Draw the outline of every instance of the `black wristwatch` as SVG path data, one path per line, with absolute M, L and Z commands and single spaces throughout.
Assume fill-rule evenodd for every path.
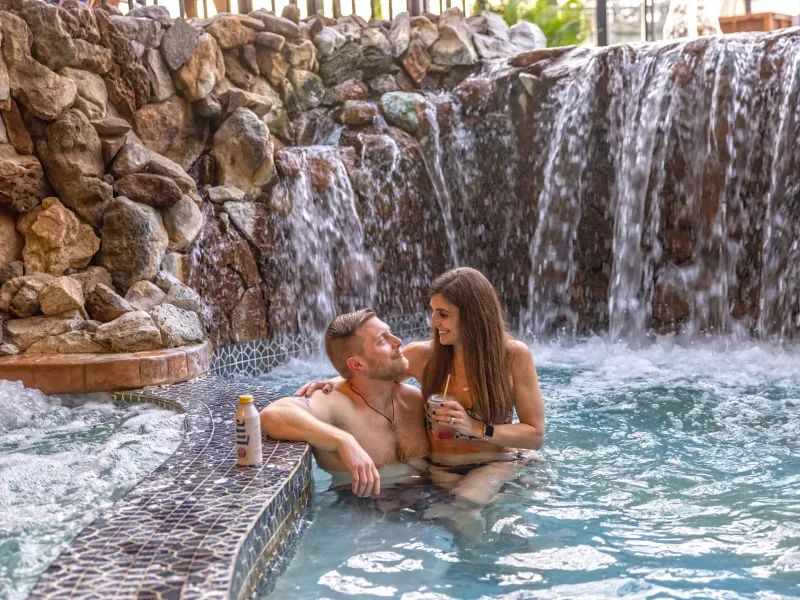
M 494 432 L 494 424 L 490 424 L 486 423 L 488 424 L 484 424 L 484 433 L 481 439 L 483 441 L 488 441 L 493 436 Z

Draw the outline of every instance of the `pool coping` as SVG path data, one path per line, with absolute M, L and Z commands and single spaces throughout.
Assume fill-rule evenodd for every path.
M 79 600 L 138 598 L 169 599 L 227 598 L 241 600 L 251 597 L 260 589 L 269 589 L 285 565 L 280 560 L 299 538 L 301 518 L 307 512 L 313 488 L 311 450 L 306 443 L 281 442 L 264 437 L 262 452 L 265 460 L 260 467 L 238 468 L 233 453 L 233 418 L 239 394 L 252 394 L 259 410 L 281 396 L 277 392 L 238 375 L 258 376 L 293 358 L 306 356 L 320 349 L 319 335 L 291 335 L 218 349 L 212 357 L 210 373 L 187 382 L 161 387 L 111 393 L 116 404 L 149 403 L 186 414 L 186 433 L 176 452 L 77 535 L 38 579 L 28 598 L 33 599 L 71 598 Z M 399 336 L 417 336 L 428 331 L 426 316 L 419 314 L 386 320 Z

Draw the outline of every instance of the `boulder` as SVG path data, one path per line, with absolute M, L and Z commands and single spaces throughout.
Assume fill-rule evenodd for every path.
M 479 34 L 473 34 L 473 41 L 475 48 L 481 58 L 486 59 L 495 59 L 509 57 L 515 53 L 515 47 L 511 42 L 495 37 Z
M 267 336 L 267 323 L 263 295 L 259 286 L 254 286 L 245 291 L 235 308 L 231 311 L 230 318 L 231 330 L 233 343 L 241 343 L 255 339 L 262 339 Z
M 280 51 L 283 47 L 285 43 L 285 39 L 283 36 L 269 32 L 261 32 L 256 35 L 255 44 L 274 51 Z
M 335 86 L 327 88 L 325 90 L 322 104 L 329 106 L 342 104 L 349 100 L 361 100 L 366 99 L 369 95 L 369 90 L 363 82 L 357 79 L 353 79 L 341 83 Z
M 510 27 L 510 41 L 516 48 L 517 52 L 546 48 L 547 44 L 546 36 L 538 26 L 532 23 L 525 21 L 521 21 Z
M 92 125 L 99 136 L 123 136 L 131 130 L 131 125 L 124 119 L 117 117 L 108 116 L 91 122 Z
M 341 48 L 347 41 L 344 35 L 332 27 L 323 27 L 317 34 L 313 36 L 313 42 L 318 51 L 320 57 L 328 57 Z
M 418 39 L 413 39 L 410 43 L 406 52 L 401 61 L 404 69 L 409 76 L 416 84 L 420 84 L 425 78 L 431 65 L 432 61 L 430 56 L 423 43 Z
M 86 309 L 91 318 L 102 323 L 106 323 L 114 320 L 126 313 L 134 311 L 134 307 L 108 286 L 103 284 L 97 284 L 86 298 Z
M 282 36 L 285 38 L 294 39 L 300 37 L 300 29 L 298 25 L 290 20 L 270 13 L 263 9 L 261 9 L 250 12 L 248 16 L 255 18 L 264 23 L 264 31 Z
M 126 175 L 114 182 L 114 191 L 119 196 L 124 196 L 143 204 L 157 208 L 167 208 L 178 202 L 183 194 L 181 190 L 173 180 L 164 176 L 141 172 Z
M 444 66 L 471 65 L 478 62 L 478 56 L 472 41 L 473 34 L 460 9 L 453 7 L 444 11 L 440 17 L 438 25 L 439 29 L 439 39 L 430 47 L 430 53 L 435 64 Z
M 150 83 L 150 102 L 160 102 L 169 98 L 176 93 L 176 90 L 165 60 L 159 50 L 151 48 L 146 51 L 144 60 L 147 70 Z
M 168 8 L 161 5 L 155 5 L 143 6 L 139 5 L 128 13 L 128 16 L 139 18 L 147 18 L 156 21 L 164 27 L 169 28 L 172 24 L 172 20 Z
M 195 118 L 190 104 L 185 100 L 177 96 L 173 96 L 163 102 L 146 105 L 136 112 L 133 119 L 135 132 L 148 149 L 175 162 L 186 172 L 203 151 L 208 133 L 208 123 Z M 154 172 L 150 167 L 149 172 Z
M 253 112 L 259 117 L 263 117 L 268 114 L 274 104 L 272 98 L 234 88 L 232 88 L 226 95 L 226 118 L 236 110 L 241 107 L 247 108 Z
M 300 21 L 300 10 L 298 6 L 294 4 L 288 4 L 282 8 L 281 17 L 289 20 L 294 23 L 299 25 Z
M 153 151 L 149 151 L 149 161 L 146 170 L 148 172 L 169 177 L 181 188 L 182 192 L 190 195 L 195 194 L 197 190 L 196 183 L 180 165 L 165 157 Z
M 424 120 L 424 113 L 426 102 L 425 97 L 417 93 L 401 92 L 391 92 L 381 96 L 380 105 L 384 116 L 389 124 L 400 128 L 413 135 L 420 133 L 420 127 Z
M 19 348 L 13 344 L 9 343 L 0 343 L 0 357 L 9 356 L 15 356 L 21 354 Z
M 248 198 L 255 199 L 260 193 L 262 188 L 276 176 L 272 153 L 273 147 L 267 126 L 252 111 L 239 107 L 222 125 L 215 135 L 211 153 L 217 161 L 220 183 L 224 185 L 233 185 L 243 190 Z
M 282 85 L 284 79 L 290 68 L 290 65 L 281 52 L 272 50 L 259 46 L 257 49 L 257 60 L 260 73 L 273 86 L 278 87 Z
M 0 207 L 0 267 L 22 258 L 22 252 L 24 244 L 24 239 L 16 230 L 16 218 L 10 210 Z
M 225 66 L 226 77 L 235 85 L 245 90 L 249 90 L 254 80 L 254 74 L 244 67 L 240 61 L 236 51 L 226 51 L 222 53 Z M 203 100 L 214 97 L 214 94 L 209 94 Z
M 316 63 L 316 49 L 313 43 L 308 40 L 288 40 L 280 52 L 292 68 L 311 71 Z
M 371 67 L 382 67 L 386 68 L 392 64 L 392 46 L 380 28 L 370 27 L 363 30 L 361 39 L 362 55 L 362 59 L 361 64 L 362 68 Z
M 65 66 L 73 64 L 75 60 L 76 50 L 73 40 L 64 21 L 71 21 L 69 13 L 59 6 L 51 4 L 26 2 L 16 5 L 18 16 L 24 20 L 30 29 L 33 41 L 31 49 L 33 58 L 48 68 L 56 71 Z
M 219 205 L 225 204 L 227 202 L 239 202 L 244 201 L 245 197 L 244 191 L 232 185 L 224 185 L 210 188 L 208 191 L 208 200 Z
M 378 113 L 375 104 L 369 102 L 348 100 L 344 104 L 338 116 L 338 122 L 352 126 L 362 126 L 372 124 Z
M 171 71 L 176 71 L 186 64 L 193 55 L 195 51 L 199 38 L 202 32 L 189 24 L 183 19 L 177 18 L 165 32 L 160 49 L 167 65 Z
M 42 166 L 37 157 L 18 154 L 12 145 L 2 144 L 0 148 L 0 207 L 6 207 L 15 212 L 23 212 L 28 211 L 38 206 L 45 193 L 45 181 Z
M 84 305 L 84 294 L 80 283 L 71 277 L 63 276 L 48 282 L 44 285 L 39 293 L 38 300 L 43 314 L 50 316 L 59 314 L 74 310 L 82 310 Z
M 105 348 L 96 342 L 93 334 L 85 330 L 76 330 L 61 334 L 47 337 L 40 340 L 28 347 L 25 354 L 69 354 L 102 353 L 106 352 Z
M 119 289 L 126 290 L 138 281 L 152 279 L 158 272 L 169 242 L 168 236 L 158 212 L 151 207 L 136 203 L 127 198 L 119 197 L 111 202 L 104 215 L 101 233 L 102 245 L 98 262 L 109 271 L 115 284 Z
M 298 69 L 292 69 L 287 73 L 287 78 L 292 86 L 293 99 L 287 102 L 285 97 L 284 102 L 287 106 L 291 106 L 293 101 L 300 111 L 306 111 L 315 108 L 321 104 L 325 94 L 325 87 L 320 77 L 309 71 L 305 71 Z
M 110 172 L 117 177 L 121 177 L 143 171 L 147 166 L 149 162 L 149 150 L 140 144 L 134 142 L 125 144 L 122 148 L 116 155 L 110 168 Z
M 51 197 L 44 200 L 40 209 L 31 216 L 31 223 L 24 233 L 26 243 L 22 254 L 27 272 L 41 272 L 56 276 L 62 276 L 67 269 L 86 267 L 100 247 L 100 239 L 95 235 L 91 226 L 82 222 L 56 198 Z
M 148 313 L 136 310 L 138 311 L 128 312 L 114 320 L 98 327 L 95 333 L 95 339 L 101 344 L 115 352 L 134 352 L 154 350 L 163 348 L 163 341 L 159 330 Z
M 24 265 L 22 261 L 13 261 L 1 267 L 0 268 L 0 287 L 8 281 L 17 277 L 22 277 L 24 274 Z
M 103 78 L 91 72 L 82 70 L 66 67 L 59 71 L 60 75 L 68 78 L 74 82 L 77 90 L 77 97 L 73 106 L 85 114 L 90 121 L 101 119 L 106 116 L 106 108 L 108 101 L 108 92 Z
M 203 223 L 202 213 L 192 198 L 184 195 L 179 201 L 167 209 L 163 211 L 163 222 L 169 237 L 168 249 L 172 251 L 185 252 L 189 249 L 201 230 Z
M 125 297 L 125 301 L 127 302 L 137 310 L 148 312 L 163 302 L 167 294 L 153 283 L 149 281 L 139 281 L 129 288 Z
M 25 126 L 17 104 L 14 100 L 10 100 L 8 111 L 2 111 L 2 123 L 6 129 L 7 142 L 12 144 L 17 152 L 24 155 L 32 155 L 34 151 L 34 144 Z
M 216 40 L 219 47 L 224 50 L 236 48 L 240 48 L 248 44 L 254 43 L 258 33 L 252 28 L 247 26 L 236 16 L 223 14 L 214 19 L 212 23 L 205 27 L 205 31 L 212 36 Z
M 18 101 L 23 104 L 32 115 L 46 121 L 54 120 L 73 104 L 77 94 L 75 85 L 71 80 L 60 76 L 37 61 L 30 54 L 32 40 L 31 33 L 24 21 L 18 17 L 5 11 L 0 11 L 0 31 L 2 31 L 2 52 L 6 65 L 11 95 Z
M 34 274 L 13 279 L 5 283 L 0 289 L 0 314 L 8 314 L 23 318 L 35 316 L 40 310 L 39 294 L 45 284 L 52 280 L 52 276 L 42 273 L 34 273 Z
M 111 275 L 105 268 L 98 266 L 90 266 L 81 270 L 70 269 L 68 275 L 80 283 L 85 297 L 98 285 L 102 284 L 108 286 L 109 288 L 113 286 Z
M 182 283 L 176 283 L 170 289 L 163 303 L 174 305 L 185 310 L 194 312 L 200 315 L 203 309 L 203 302 L 199 295 L 190 287 Z
M 72 311 L 58 316 L 39 316 L 8 321 L 3 324 L 5 340 L 24 352 L 32 345 L 42 339 L 76 330 L 80 327 L 84 320 L 79 311 Z
M 168 271 L 162 270 L 157 275 L 154 282 L 165 294 L 168 293 L 172 286 L 182 282 L 178 278 Z
M 117 29 L 130 40 L 138 43 L 147 48 L 157 48 L 161 45 L 164 35 L 160 23 L 148 18 L 138 18 L 130 16 L 111 16 L 110 19 Z
M 408 12 L 401 12 L 396 16 L 392 22 L 388 38 L 391 48 L 392 55 L 396 60 L 404 54 L 408 47 L 410 40 L 410 28 L 411 20 Z
M 100 138 L 84 113 L 71 108 L 46 127 L 44 136 L 37 141 L 37 151 L 47 172 L 48 179 L 65 205 L 94 227 L 99 227 L 105 207 L 112 197 L 112 188 L 101 179 L 104 174 L 104 163 Z
M 175 73 L 174 80 L 177 89 L 183 92 L 184 97 L 190 102 L 198 100 L 209 94 L 217 83 L 225 77 L 225 67 L 222 53 L 213 37 L 207 34 L 202 34 L 198 39 L 194 52 L 189 60 Z
M 361 46 L 356 43 L 350 42 L 342 46 L 341 49 L 330 56 L 320 60 L 318 72 L 326 86 L 332 86 L 354 78 L 360 78 L 360 71 L 361 61 L 363 56 Z
M 438 28 L 426 16 L 416 16 L 411 19 L 410 26 L 410 40 L 419 40 L 426 49 L 430 48 L 437 40 L 439 36 Z
M 163 304 L 149 311 L 154 323 L 161 333 L 163 345 L 168 348 L 178 347 L 184 345 L 201 343 L 205 337 L 198 315 L 194 312 L 187 311 L 170 304 Z

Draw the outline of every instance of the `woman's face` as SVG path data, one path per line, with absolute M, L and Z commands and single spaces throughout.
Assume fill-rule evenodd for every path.
M 430 305 L 432 310 L 431 327 L 439 331 L 439 340 L 442 345 L 452 345 L 460 342 L 460 320 L 458 307 L 450 303 L 440 292 L 431 297 Z

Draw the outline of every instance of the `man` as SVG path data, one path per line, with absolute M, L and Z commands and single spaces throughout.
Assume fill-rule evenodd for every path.
M 389 327 L 377 317 L 373 309 L 364 309 L 336 317 L 325 333 L 326 354 L 343 379 L 337 383 L 331 393 L 316 392 L 309 398 L 288 397 L 280 399 L 261 411 L 261 429 L 273 438 L 308 442 L 312 447 L 319 466 L 334 475 L 350 473 L 353 493 L 359 496 L 379 495 L 380 489 L 379 468 L 428 455 L 428 445 L 424 422 L 424 404 L 421 392 L 417 388 L 395 382 L 407 376 L 408 362 L 400 350 L 401 340 L 392 334 Z

